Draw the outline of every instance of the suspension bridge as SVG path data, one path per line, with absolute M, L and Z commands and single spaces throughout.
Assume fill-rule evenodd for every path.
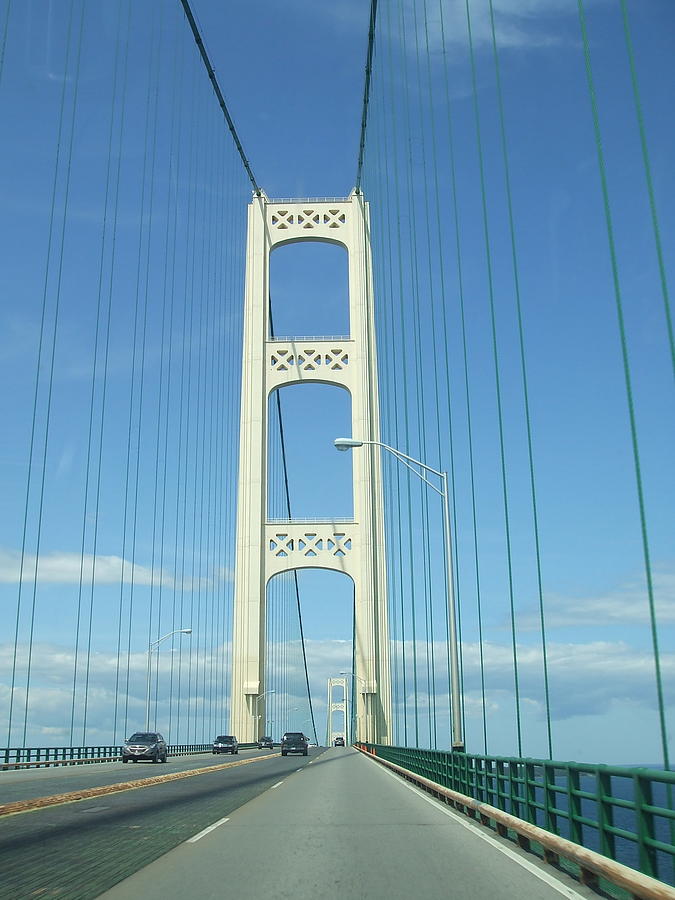
M 270 189 L 276 145 L 305 139 L 253 127 L 266 114 L 245 101 L 244 49 L 217 63 L 219 38 L 205 27 L 210 3 L 66 0 L 0 3 L 0 369 L 1 377 L 0 658 L 0 897 L 159 897 L 285 890 L 301 897 L 675 897 L 675 819 L 672 768 L 675 596 L 672 268 L 674 135 L 670 116 L 675 16 L 667 0 L 524 4 L 474 0 L 375 0 L 342 23 L 358 19 L 360 94 L 344 99 L 355 127 L 349 183 L 335 183 L 330 142 L 321 141 L 326 184 L 308 197 Z M 292 71 L 309 92 L 311 77 L 293 49 L 274 48 L 277 85 L 265 82 L 270 101 Z M 145 737 L 153 764 L 123 767 L 122 746 L 134 734 Z M 286 731 L 306 736 L 305 757 L 279 754 Z M 225 735 L 238 738 L 238 753 L 216 757 Z

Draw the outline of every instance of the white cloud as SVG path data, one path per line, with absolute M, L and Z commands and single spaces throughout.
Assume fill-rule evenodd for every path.
M 68 552 L 57 552 L 41 555 L 38 560 L 34 554 L 25 554 L 22 572 L 20 551 L 0 549 L 0 583 L 33 582 L 37 573 L 37 582 L 44 584 L 78 584 L 81 577 L 83 584 L 106 584 L 133 583 L 138 586 L 173 587 L 189 590 L 212 586 L 214 581 L 233 582 L 233 575 L 230 569 L 221 566 L 213 577 L 180 580 L 166 570 L 144 566 L 115 555 L 97 555 Z
M 545 597 L 545 622 L 547 628 L 584 625 L 605 627 L 611 625 L 649 624 L 650 620 L 647 587 L 644 579 L 628 579 L 611 590 L 592 596 L 577 598 L 552 594 Z M 662 626 L 675 624 L 675 573 L 665 568 L 652 573 L 657 623 Z M 539 630 L 539 611 L 530 610 L 518 618 L 518 628 Z
M 576 734 L 585 721 L 591 726 L 612 710 L 632 710 L 655 717 L 656 699 L 652 653 L 635 649 L 624 642 L 598 641 L 586 643 L 549 643 L 548 658 L 553 718 L 561 735 L 573 728 Z M 206 732 L 226 722 L 230 690 L 224 688 L 223 668 L 231 661 L 230 645 L 220 645 L 211 650 L 183 638 L 172 655 L 168 643 L 152 664 L 159 664 L 158 693 L 158 723 L 168 731 L 169 713 L 173 709 L 172 741 L 188 740 L 187 735 L 177 733 L 175 696 L 171 707 L 169 701 L 171 683 L 175 694 L 179 664 L 181 668 L 181 733 L 185 727 L 187 706 L 194 722 L 196 711 L 206 710 Z M 120 658 L 120 688 L 116 688 L 117 653 L 95 651 L 90 656 L 86 743 L 107 743 L 112 740 L 115 696 L 119 689 L 116 735 L 123 730 L 123 710 L 128 707 L 129 728 L 144 718 L 147 654 L 142 650 Z M 73 648 L 38 642 L 33 646 L 29 714 L 29 740 L 51 744 L 68 743 L 75 659 Z M 317 730 L 321 736 L 325 727 L 327 679 L 351 668 L 351 641 L 308 640 L 306 646 Z M 511 646 L 492 642 L 483 646 L 488 722 L 512 721 L 515 702 Z M 545 721 L 541 649 L 519 645 L 520 710 L 531 724 Z M 481 690 L 479 646 L 473 642 L 462 645 L 466 722 L 482 719 L 483 699 Z M 287 708 L 306 706 L 302 660 L 298 641 L 286 650 L 286 678 Z M 439 642 L 435 648 L 436 711 L 440 721 L 447 715 L 448 699 L 445 646 Z M 10 642 L 0 645 L 0 721 L 6 721 L 14 650 Z M 23 717 L 28 647 L 18 647 L 14 707 L 15 726 Z M 426 686 L 426 645 L 418 644 L 418 688 L 417 707 L 424 718 L 433 704 Z M 401 697 L 400 668 L 396 702 L 399 714 L 404 702 L 412 716 L 412 645 L 406 644 L 408 698 Z M 83 704 L 85 655 L 78 659 L 76 706 L 76 740 L 82 739 L 78 724 Z M 662 654 L 663 681 L 665 686 L 675 684 L 675 653 Z M 213 706 L 215 721 L 207 719 Z M 580 758 L 585 755 L 583 748 L 575 754 Z M 400 654 L 401 646 L 398 642 L 393 649 Z M 270 672 L 269 688 L 275 673 Z
M 555 20 L 562 16 L 576 15 L 576 10 L 565 0 L 493 0 L 496 39 L 499 48 L 518 49 L 529 49 L 544 48 L 561 44 L 564 40 Z M 441 0 L 443 30 L 447 45 L 468 44 L 468 26 L 465 0 Z M 492 43 L 492 26 L 489 7 L 487 1 L 481 4 L 470 3 L 471 31 L 473 45 L 478 48 Z M 441 12 L 437 0 L 428 3 L 427 24 L 431 49 L 438 50 L 441 45 Z M 425 40 L 423 17 L 418 8 L 417 17 L 421 40 Z M 412 4 L 417 0 L 408 0 L 410 10 L 405 17 L 412 28 L 413 16 Z
M 94 555 L 69 552 L 56 552 L 40 556 L 38 560 L 34 554 L 25 554 L 22 572 L 21 557 L 19 551 L 0 550 L 0 582 L 6 583 L 33 582 L 37 571 L 37 581 L 43 583 L 78 584 L 81 577 L 85 584 L 94 581 L 98 584 L 133 583 L 140 585 L 150 585 L 172 587 L 176 581 L 166 572 L 135 564 L 116 555 Z
M 600 714 L 614 701 L 632 701 L 653 709 L 656 704 L 654 657 L 649 651 L 637 650 L 624 642 L 597 641 L 586 643 L 550 643 L 546 647 L 553 719 Z M 515 695 L 513 668 L 513 653 L 511 645 L 492 643 L 483 644 L 484 672 L 487 702 L 497 706 L 513 703 Z M 520 704 L 531 703 L 544 713 L 543 660 L 541 648 L 519 645 L 517 649 Z M 476 643 L 463 643 L 462 648 L 464 690 L 466 697 L 478 702 L 481 696 L 480 646 Z M 447 671 L 445 667 L 445 646 L 439 643 L 435 647 L 435 677 L 438 697 L 447 696 Z M 661 658 L 662 677 L 665 684 L 675 683 L 675 653 L 662 653 Z M 426 645 L 420 642 L 417 649 L 419 695 L 426 690 Z M 408 683 L 413 683 L 412 644 L 406 644 L 406 672 Z M 396 647 L 400 659 L 401 649 L 400 642 Z

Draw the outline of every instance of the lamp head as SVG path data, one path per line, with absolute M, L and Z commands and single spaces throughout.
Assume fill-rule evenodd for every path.
M 356 440 L 351 438 L 336 438 L 333 443 L 337 450 L 342 451 L 346 451 L 353 448 L 363 446 L 363 441 Z
M 186 629 L 181 629 L 181 633 L 190 634 L 192 633 L 192 629 L 190 628 L 184 628 Z

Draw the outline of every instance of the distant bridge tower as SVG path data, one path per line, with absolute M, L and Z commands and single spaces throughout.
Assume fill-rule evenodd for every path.
M 368 445 L 353 453 L 354 521 L 346 523 L 293 520 L 283 525 L 268 522 L 267 466 L 269 394 L 282 386 L 306 382 L 331 384 L 345 388 L 352 398 L 352 434 L 362 439 L 379 440 L 379 415 L 368 206 L 360 193 L 354 192 L 344 200 L 283 202 L 269 201 L 264 194 L 254 197 L 249 207 L 244 325 L 234 610 L 232 696 L 230 730 L 241 742 L 257 739 L 258 722 L 264 722 L 266 585 L 272 576 L 299 568 L 324 568 L 350 575 L 355 589 L 355 659 L 357 739 L 389 743 L 391 734 L 391 695 L 380 449 Z M 268 306 L 270 255 L 275 246 L 301 241 L 331 242 L 345 247 L 348 253 L 350 334 L 348 339 L 271 340 Z
M 330 746 L 338 733 L 333 724 L 333 712 L 343 712 L 343 725 L 341 730 L 339 730 L 339 734 L 345 737 L 346 742 L 349 743 L 351 737 L 350 732 L 348 710 L 349 706 L 348 702 L 347 681 L 346 677 L 330 677 L 328 681 L 327 718 L 326 745 Z M 341 699 L 334 699 L 334 688 L 342 688 Z

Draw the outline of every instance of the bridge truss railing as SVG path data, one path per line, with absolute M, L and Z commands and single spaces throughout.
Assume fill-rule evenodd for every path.
M 26 747 L 0 749 L 0 770 L 57 765 L 72 765 L 103 762 L 121 761 L 121 747 L 117 745 L 102 745 L 100 746 L 32 748 Z M 181 756 L 212 752 L 212 743 L 206 744 L 184 744 L 168 745 L 168 756 Z M 257 748 L 257 744 L 240 743 L 239 748 L 244 749 Z
M 646 768 L 634 768 L 532 759 L 484 756 L 425 749 L 359 744 L 361 748 L 440 785 L 472 798 L 667 883 L 675 882 L 675 813 L 672 802 L 675 772 Z

